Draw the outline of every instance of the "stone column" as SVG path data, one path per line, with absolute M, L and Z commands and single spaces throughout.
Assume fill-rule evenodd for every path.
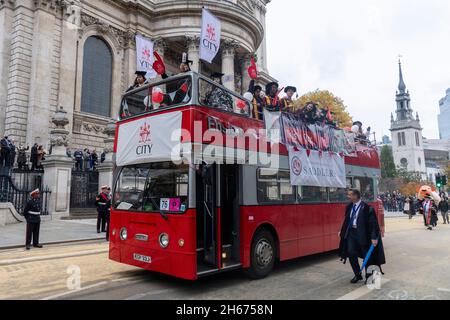
M 11 49 L 11 45 L 13 17 L 14 13 L 13 10 L 14 2 L 10 1 L 6 1 L 4 2 L 0 1 L 0 71 L 0 79 L 5 79 L 0 82 L 0 136 L 4 136 L 5 126 L 6 104 L 7 103 L 8 81 L 7 81 L 9 73 L 10 68 Z
M 113 183 L 114 159 L 113 160 L 114 152 L 113 148 L 114 146 L 114 141 L 116 129 L 116 125 L 114 122 L 110 122 L 106 127 L 104 132 L 108 137 L 104 140 L 105 144 L 105 149 L 106 157 L 104 162 L 98 166 L 99 176 L 99 186 L 107 185 L 112 187 Z
M 229 41 L 224 41 L 222 48 L 222 73 L 224 73 L 223 81 L 223 85 L 227 88 L 233 91 L 235 90 L 235 53 L 238 46 L 237 42 L 233 40 Z
M 69 124 L 66 112 L 62 108 L 57 112 L 55 114 L 52 120 L 56 127 L 55 129 L 51 130 L 51 138 L 52 154 L 43 161 L 44 171 L 44 186 L 49 187 L 52 192 L 49 203 L 49 213 L 60 218 L 69 216 L 70 210 L 70 200 L 71 182 L 73 162 L 66 154 L 68 143 L 68 137 L 69 131 L 64 128 Z
M 29 75 L 31 79 L 28 114 L 27 133 L 27 141 L 31 143 L 35 142 L 45 145 L 49 142 L 49 128 L 48 124 L 52 114 L 58 106 L 54 106 L 55 109 L 51 110 L 51 106 L 55 97 L 49 88 L 54 80 L 53 65 L 55 42 L 54 44 L 55 30 L 57 23 L 57 19 L 55 15 L 57 12 L 56 8 L 47 5 L 47 1 L 35 1 L 35 5 L 33 37 L 33 49 L 31 59 L 31 74 Z
M 9 74 L 7 78 L 8 84 L 7 98 L 5 120 L 5 134 L 13 138 L 20 143 L 26 143 L 29 101 L 29 95 L 31 79 L 31 58 L 33 54 L 34 4 L 34 0 L 23 0 L 20 6 L 15 7 L 13 18 L 13 25 L 11 33 L 11 46 L 10 51 Z M 47 119 L 43 126 L 49 124 Z
M 64 52 L 61 54 L 60 67 L 59 98 L 59 105 L 66 106 L 66 110 L 68 114 L 68 119 L 73 119 L 73 115 L 75 104 L 75 92 L 77 80 L 77 69 L 78 39 L 78 33 L 81 27 L 81 5 L 78 0 L 74 0 L 70 3 L 66 2 L 63 7 L 63 15 L 64 19 L 62 23 L 61 50 Z M 68 128 L 69 132 L 73 131 L 71 127 Z
M 248 69 L 250 66 L 250 60 L 253 55 L 249 53 L 247 53 L 240 56 L 239 59 L 240 64 L 241 68 L 242 80 L 242 94 L 243 94 L 248 91 L 251 79 L 248 73 Z
M 190 70 L 200 73 L 200 51 L 199 47 L 200 41 L 200 37 L 196 35 L 188 35 L 190 36 L 186 36 L 188 52 L 189 60 L 193 60 L 193 63 Z
M 167 44 L 166 40 L 162 37 L 158 37 L 153 40 L 154 42 L 154 50 L 157 51 L 161 58 L 164 60 L 164 56 L 166 48 L 167 48 Z

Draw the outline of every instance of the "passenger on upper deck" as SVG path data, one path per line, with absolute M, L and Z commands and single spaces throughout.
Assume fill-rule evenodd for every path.
M 292 99 L 295 93 L 297 93 L 297 88 L 293 86 L 287 86 L 284 91 L 286 94 L 286 96 L 280 100 L 280 106 L 282 111 L 289 112 L 294 112 L 294 106 L 293 99 Z
M 209 93 L 207 93 L 205 101 L 207 105 L 228 111 L 233 113 L 233 100 L 231 96 L 218 86 L 214 86 Z M 222 85 L 222 78 L 224 74 L 216 72 L 211 75 L 211 79 L 216 83 Z
M 127 91 L 128 92 L 143 86 L 146 82 L 146 76 L 147 72 L 145 71 L 136 71 L 136 77 L 134 83 Z
M 249 96 L 248 99 L 250 103 L 251 101 L 252 107 L 252 117 L 258 120 L 264 120 L 264 109 L 266 104 L 265 97 L 262 91 L 262 87 L 258 85 L 255 85 L 255 81 L 251 80 L 250 82 L 248 91 L 244 97 Z M 251 94 L 251 99 L 250 97 Z
M 266 85 L 266 109 L 272 112 L 277 112 L 281 110 L 280 105 L 279 96 L 278 98 L 279 90 L 279 84 L 276 82 L 271 82 Z

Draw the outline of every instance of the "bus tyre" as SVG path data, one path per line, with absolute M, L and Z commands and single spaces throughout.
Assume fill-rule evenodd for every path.
M 247 272 L 247 273 L 251 279 L 260 279 L 264 278 L 269 275 L 273 268 L 275 264 L 276 252 L 275 242 L 273 236 L 269 231 L 265 229 L 261 229 L 256 233 L 252 242 L 251 253 L 251 265 Z

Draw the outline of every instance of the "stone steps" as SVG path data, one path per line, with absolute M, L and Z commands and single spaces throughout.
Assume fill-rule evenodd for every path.
M 63 220 L 77 220 L 92 219 L 96 219 L 97 217 L 97 210 L 95 209 L 73 209 L 75 210 L 71 210 L 69 217 L 65 217 L 61 219 Z

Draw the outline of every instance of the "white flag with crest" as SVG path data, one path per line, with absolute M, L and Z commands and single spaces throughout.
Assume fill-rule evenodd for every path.
M 147 71 L 146 79 L 151 79 L 156 78 L 157 74 L 153 69 L 154 57 L 154 44 L 151 40 L 140 35 L 136 35 L 136 48 L 137 64 L 136 71 Z
M 212 63 L 213 60 L 219 51 L 220 47 L 221 31 L 221 23 L 219 19 L 206 9 L 203 9 L 202 20 L 202 28 L 200 40 L 200 59 L 207 61 L 208 63 Z

